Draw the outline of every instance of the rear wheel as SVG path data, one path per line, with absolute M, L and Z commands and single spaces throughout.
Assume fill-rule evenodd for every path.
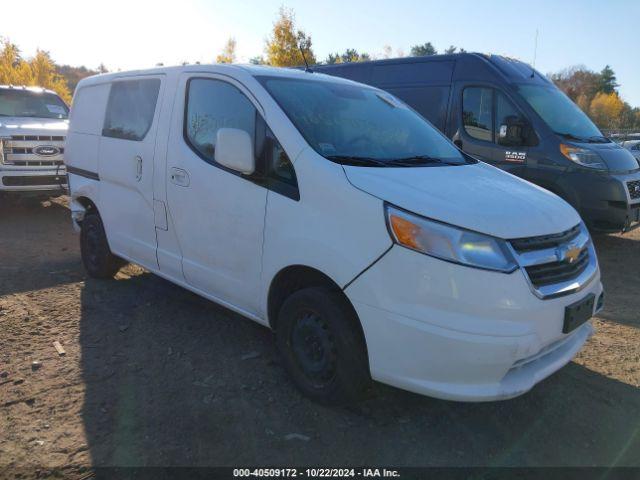
M 80 237 L 81 255 L 84 266 L 90 277 L 97 278 L 112 278 L 125 263 L 122 259 L 112 254 L 109 247 L 106 235 L 100 216 L 95 212 L 87 213 L 82 221 Z
M 325 404 L 345 404 L 354 402 L 362 398 L 371 382 L 365 344 L 355 313 L 342 294 L 323 287 L 312 287 L 295 292 L 284 303 L 279 313 L 276 328 L 276 343 L 283 358 L 285 367 L 300 390 L 312 399 Z

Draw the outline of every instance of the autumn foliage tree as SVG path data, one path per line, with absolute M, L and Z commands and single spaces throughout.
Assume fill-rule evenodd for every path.
M 556 86 L 565 92 L 600 128 L 605 130 L 620 129 L 640 128 L 640 109 L 632 107 L 621 99 L 617 91 L 618 83 L 614 72 L 608 64 L 599 72 L 592 71 L 583 66 L 574 66 L 557 73 L 548 75 Z
M 301 30 L 296 28 L 295 17 L 293 11 L 284 7 L 281 7 L 277 18 L 273 25 L 272 35 L 266 40 L 266 61 L 269 65 L 281 67 L 287 67 L 304 65 L 304 59 L 301 50 L 304 51 L 304 55 L 309 64 L 316 64 L 316 58 L 314 52 L 313 54 L 311 37 Z
M 33 58 L 26 60 L 22 58 L 19 48 L 14 44 L 4 39 L 1 43 L 0 58 L 0 84 L 7 84 L 33 86 L 37 86 L 53 90 L 67 102 L 71 102 L 71 93 L 65 80 L 56 70 L 56 66 L 48 52 L 42 50 L 38 50 Z
M 216 58 L 216 63 L 226 63 L 228 64 L 235 63 L 236 59 L 236 53 L 235 55 L 236 47 L 236 41 L 233 37 L 228 39 L 223 50 Z
M 624 103 L 615 91 L 611 93 L 599 92 L 591 102 L 589 112 L 591 117 L 596 124 L 602 128 L 607 129 L 615 129 L 621 127 L 621 115 L 624 109 Z

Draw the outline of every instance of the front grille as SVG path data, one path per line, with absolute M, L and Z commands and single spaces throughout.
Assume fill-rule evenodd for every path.
M 62 160 L 48 161 L 28 160 L 30 161 L 17 161 L 15 160 L 10 163 L 16 166 L 42 166 L 55 167 L 64 165 L 64 162 Z
M 589 261 L 589 250 L 585 247 L 580 253 L 577 259 L 573 263 L 566 260 L 525 267 L 527 273 L 531 282 L 535 287 L 539 287 L 549 285 L 556 284 L 576 278 L 579 275 L 587 268 Z
M 2 180 L 5 186 L 54 186 L 67 185 L 66 176 L 42 175 L 37 176 L 4 176 Z
M 25 167 L 42 167 L 49 168 L 63 165 L 64 145 L 65 137 L 58 135 L 13 135 L 10 140 L 3 142 L 4 164 Z M 60 151 L 54 155 L 37 155 L 37 147 L 46 147 L 51 146 L 56 148 Z
M 597 263 L 591 241 L 588 232 L 582 223 L 561 233 L 509 240 L 516 261 L 521 268 L 534 292 L 539 298 L 546 299 L 568 294 L 580 289 L 585 283 L 591 280 L 597 269 Z
M 559 234 L 553 234 L 534 237 L 522 238 L 514 239 L 510 240 L 512 247 L 519 253 L 530 251 L 557 247 L 574 239 L 580 234 L 580 225 L 576 225 L 575 227 Z
M 640 180 L 634 180 L 636 181 L 631 181 L 627 182 L 627 186 L 630 196 L 631 200 L 640 199 Z
M 10 138 L 15 141 L 49 141 L 47 142 L 56 141 L 62 142 L 66 139 L 64 136 L 58 136 L 36 135 L 15 135 Z

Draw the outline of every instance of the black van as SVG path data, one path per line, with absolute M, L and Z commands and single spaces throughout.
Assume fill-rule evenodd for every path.
M 627 231 L 640 225 L 640 165 L 630 152 L 604 136 L 586 115 L 546 77 L 525 63 L 500 56 L 471 53 L 404 58 L 367 62 L 313 66 L 314 71 L 346 78 L 386 90 L 403 100 L 429 120 L 467 153 L 554 192 L 576 208 L 591 229 L 603 231 Z

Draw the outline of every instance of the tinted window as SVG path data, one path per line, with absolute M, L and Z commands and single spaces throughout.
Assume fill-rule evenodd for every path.
M 503 126 L 516 124 L 523 125 L 527 123 L 525 118 L 506 96 L 502 93 L 498 91 L 496 94 L 496 112 L 495 133 L 495 137 L 498 144 L 510 146 L 517 146 L 512 142 L 514 141 L 508 142 L 500 136 L 500 130 Z
M 160 86 L 160 79 L 143 79 L 139 80 L 120 81 L 112 83 L 107 106 L 105 120 L 102 133 L 104 136 L 138 141 L 144 139 L 152 124 Z
M 189 82 L 186 121 L 186 134 L 190 144 L 199 154 L 209 161 L 214 161 L 216 137 L 219 128 L 234 128 L 246 131 L 251 137 L 255 139 L 255 129 L 256 109 L 244 94 L 234 86 L 226 82 L 208 79 L 193 79 Z
M 493 121 L 492 117 L 493 103 L 493 90 L 489 88 L 471 87 L 465 89 L 463 93 L 463 122 L 465 130 L 469 135 L 475 138 L 486 141 L 492 141 Z
M 268 77 L 257 77 L 285 112 L 312 148 L 325 157 L 338 162 L 365 159 L 386 162 L 403 159 L 412 159 L 423 156 L 456 164 L 464 164 L 468 161 L 445 137 L 421 117 L 399 100 L 387 93 L 365 86 L 331 81 Z
M 447 105 L 449 94 L 449 87 L 435 86 L 433 87 L 422 87 L 390 89 L 388 91 L 404 101 L 435 125 L 439 130 L 444 130 L 445 123 L 446 119 Z

